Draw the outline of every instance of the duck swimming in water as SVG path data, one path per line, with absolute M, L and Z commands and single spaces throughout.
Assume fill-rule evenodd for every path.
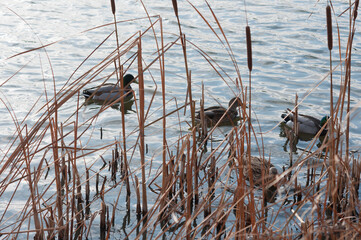
M 328 116 L 325 116 L 320 120 L 314 117 L 306 115 L 300 114 L 298 114 L 297 118 L 298 126 L 298 130 L 300 134 L 304 134 L 315 135 L 320 131 L 329 118 Z M 292 128 L 294 128 L 293 127 L 295 116 L 293 112 L 291 112 L 288 108 L 287 112 L 281 115 L 285 122 L 287 127 Z M 324 128 L 321 134 L 321 136 L 326 135 L 327 131 L 328 130 Z
M 86 99 L 92 99 L 93 101 L 97 101 L 102 102 L 107 101 L 111 102 L 116 100 L 122 96 L 123 96 L 127 99 L 133 98 L 133 94 L 134 94 L 130 85 L 130 83 L 134 80 L 134 76 L 130 74 L 126 74 L 123 78 L 123 83 L 124 89 L 122 90 L 118 85 L 114 84 L 104 84 L 100 86 L 95 87 L 83 90 L 83 94 Z
M 274 180 L 275 180 L 275 178 L 278 174 L 278 170 L 273 165 L 273 164 L 264 159 L 259 158 L 254 156 L 251 156 L 251 167 L 253 179 L 253 183 L 257 186 L 262 184 L 262 172 L 263 170 L 264 178 L 264 183 L 267 184 Z M 244 167 L 243 172 L 244 176 L 249 180 L 249 163 L 248 165 L 249 157 L 244 155 L 243 160 Z
M 229 101 L 229 105 L 228 109 L 220 106 L 215 106 L 209 107 L 204 109 L 204 115 L 209 125 L 215 124 L 223 117 L 223 118 L 220 124 L 232 124 L 236 122 L 237 120 L 238 114 L 237 107 L 242 106 L 242 103 L 240 99 L 241 98 L 235 97 Z M 196 119 L 200 120 L 201 118 L 200 113 L 201 115 L 200 111 L 198 111 L 196 117 Z
M 253 156 L 252 155 L 250 159 L 246 153 L 243 157 L 243 175 L 246 180 L 250 181 L 250 177 L 249 164 L 252 174 L 253 183 L 255 187 L 264 187 L 265 189 L 264 193 L 265 193 L 264 197 L 267 202 L 275 202 L 276 198 L 278 186 L 281 184 L 280 179 L 278 179 L 279 176 L 277 168 L 271 163 L 265 159 Z M 234 162 L 238 163 L 238 159 L 234 158 Z M 250 165 L 249 163 L 250 160 Z

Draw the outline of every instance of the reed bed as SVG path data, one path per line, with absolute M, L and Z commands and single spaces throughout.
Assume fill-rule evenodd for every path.
M 332 5 L 326 7 L 328 48 L 330 52 L 330 73 L 320 81 L 330 81 L 330 118 L 327 125 L 328 133 L 320 147 L 314 151 L 318 136 L 314 137 L 308 146 L 297 159 L 292 159 L 293 139 L 297 137 L 297 127 L 288 133 L 290 148 L 290 163 L 275 177 L 269 179 L 272 156 L 265 156 L 262 137 L 254 130 L 258 127 L 252 116 L 252 64 L 251 26 L 245 27 L 249 76 L 248 83 L 243 82 L 231 47 L 219 21 L 209 4 L 208 7 L 213 19 L 208 19 L 190 3 L 219 40 L 231 59 L 238 77 L 233 81 L 231 86 L 234 96 L 241 98 L 245 105 L 238 108 L 240 119 L 225 135 L 223 139 L 215 141 L 212 137 L 220 122 L 208 128 L 203 113 L 205 99 L 200 100 L 201 120 L 196 122 L 196 103 L 193 92 L 191 68 L 188 64 L 188 51 L 198 51 L 217 73 L 223 71 L 211 57 L 194 42 L 187 40 L 178 12 L 177 0 L 172 1 L 179 28 L 179 34 L 173 42 L 165 43 L 161 16 L 148 16 L 149 26 L 145 30 L 136 32 L 124 42 L 119 42 L 118 36 L 115 3 L 111 0 L 111 9 L 114 16 L 114 30 L 99 46 L 116 36 L 115 49 L 77 79 L 71 79 L 40 108 L 42 114 L 33 126 L 14 120 L 16 131 L 5 155 L 0 161 L 0 196 L 7 201 L 0 214 L 0 233 L 3 239 L 29 238 L 40 239 L 195 239 L 244 239 L 248 238 L 271 239 L 345 239 L 360 238 L 360 222 L 358 213 L 360 208 L 359 190 L 361 166 L 359 156 L 349 154 L 349 121 L 352 110 L 350 106 L 352 45 L 357 17 L 358 1 L 353 2 L 345 12 L 350 14 L 350 31 L 345 53 L 336 67 L 332 66 L 331 52 L 333 48 L 332 27 Z M 96 113 L 83 119 L 78 116 L 87 103 L 80 95 L 82 89 L 94 82 L 105 82 L 112 77 L 123 87 L 123 75 L 129 69 L 137 69 L 138 90 L 131 104 L 134 108 L 136 127 L 129 129 L 125 97 L 99 106 Z M 178 50 L 182 53 L 185 68 L 184 79 L 185 99 L 166 99 L 167 81 L 165 74 L 165 64 L 168 50 Z M 105 144 L 101 140 L 106 133 L 101 129 L 99 135 L 92 127 L 102 113 L 112 107 L 121 109 L 122 121 L 119 137 Z M 152 75 L 156 71 L 161 80 L 161 108 L 153 108 L 156 91 L 145 100 L 144 74 Z M 150 156 L 148 150 L 147 133 L 153 127 L 162 132 L 161 147 L 157 154 Z M 142 43 L 145 36 L 152 36 L 156 46 L 154 58 L 151 62 L 144 61 Z M 58 115 L 64 105 L 75 98 L 76 109 L 73 114 L 60 123 Z M 187 125 L 187 131 L 180 131 L 175 141 L 166 133 L 169 125 L 181 127 Z M 254 179 L 251 162 L 253 157 L 257 157 L 262 165 L 258 179 Z M 340 81 L 341 87 L 336 98 L 332 81 Z M 333 71 L 342 71 L 341 80 L 333 80 Z M 151 118 L 153 111 L 160 111 L 162 117 L 155 119 Z M 303 101 L 296 96 L 295 113 Z M 178 116 L 188 114 L 190 119 L 184 123 Z M 259 155 L 251 157 L 251 149 L 258 149 Z M 168 118 L 179 119 L 177 123 L 170 123 Z M 220 30 L 219 35 L 211 23 L 215 23 Z M 307 178 L 305 185 L 298 178 Z M 340 127 L 346 122 L 346 130 Z M 153 166 L 155 161 L 163 164 Z M 185 103 L 178 107 L 178 101 Z M 170 108 L 174 102 L 177 108 Z M 9 106 L 9 113 L 14 114 Z

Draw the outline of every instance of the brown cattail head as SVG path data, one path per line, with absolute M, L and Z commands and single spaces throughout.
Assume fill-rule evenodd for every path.
M 332 30 L 332 20 L 331 11 L 331 7 L 328 5 L 326 8 L 327 25 L 328 44 L 329 51 L 330 49 L 331 51 L 333 47 Z
M 355 21 L 357 17 L 358 13 L 359 0 L 356 0 L 354 6 L 355 4 L 354 9 L 354 15 L 353 13 L 354 21 Z
M 113 16 L 115 13 L 116 9 L 115 4 L 115 0 L 111 0 L 111 5 Z
M 175 14 L 178 19 L 178 11 L 177 0 L 172 0 L 172 2 Z
M 248 67 L 249 71 L 252 71 L 252 51 L 251 36 L 250 27 L 248 26 L 246 26 L 246 37 L 247 51 Z

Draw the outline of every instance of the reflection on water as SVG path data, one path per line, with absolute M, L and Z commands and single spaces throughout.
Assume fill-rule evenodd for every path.
M 122 107 L 121 100 L 117 100 L 109 101 L 108 100 L 104 101 L 91 99 L 85 99 L 84 105 L 89 107 L 96 106 L 100 106 L 102 107 L 110 105 L 111 108 L 117 110 L 122 111 L 123 108 Z M 130 114 L 131 112 L 135 112 L 132 108 L 134 101 L 131 96 L 130 98 L 126 98 L 123 105 L 125 114 Z

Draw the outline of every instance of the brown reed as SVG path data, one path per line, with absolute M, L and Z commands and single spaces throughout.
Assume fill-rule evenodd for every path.
M 320 150 L 310 152 L 316 141 L 312 141 L 280 178 L 290 175 L 284 186 L 286 193 L 280 196 L 276 203 L 267 203 L 253 183 L 247 184 L 243 169 L 243 157 L 249 157 L 251 135 L 255 135 L 250 122 L 247 130 L 245 123 L 251 119 L 251 81 L 249 85 L 249 108 L 248 119 L 241 120 L 221 142 L 212 142 L 213 128 L 200 144 L 196 139 L 197 128 L 192 128 L 174 143 L 170 143 L 166 136 L 167 118 L 179 113 L 182 108 L 190 104 L 193 115 L 191 72 L 187 70 L 187 92 L 190 102 L 167 113 L 166 90 L 164 68 L 165 52 L 173 46 L 173 42 L 166 48 L 157 49 L 158 56 L 143 69 L 141 38 L 144 33 L 129 42 L 116 45 L 117 49 L 88 72 L 96 72 L 92 75 L 83 75 L 62 92 L 58 92 L 55 100 L 49 100 L 44 108 L 45 114 L 29 132 L 24 125 L 17 134 L 18 142 L 14 141 L 14 150 L 8 159 L 1 161 L 1 176 L 9 174 L 1 180 L 1 197 L 13 183 L 21 185 L 21 179 L 27 179 L 31 194 L 15 224 L 0 225 L 0 232 L 14 239 L 24 237 L 45 238 L 46 232 L 48 239 L 61 238 L 91 238 L 92 222 L 100 212 L 101 223 L 99 232 L 101 239 L 110 239 L 113 231 L 122 235 L 116 237 L 152 239 L 166 238 L 179 239 L 191 238 L 216 239 L 245 239 L 249 238 L 266 239 L 331 238 L 358 238 L 360 225 L 355 211 L 360 205 L 357 191 L 360 183 L 360 159 L 349 156 L 342 147 L 339 139 L 342 134 L 337 122 L 337 116 L 342 117 L 342 105 L 346 104 L 345 98 L 347 89 L 349 98 L 351 86 L 351 53 L 354 30 L 352 30 L 348 41 L 346 62 L 347 70 L 343 88 L 333 112 L 335 140 L 325 139 Z M 139 140 L 132 146 L 121 145 L 118 141 L 99 147 L 88 147 L 83 139 L 95 119 L 110 106 L 101 106 L 99 111 L 83 123 L 79 123 L 78 113 L 82 107 L 78 104 L 74 113 L 75 119 L 69 118 L 64 126 L 58 124 L 57 113 L 62 105 L 77 95 L 85 80 L 89 83 L 98 78 L 101 72 L 137 46 L 137 59 L 124 60 L 124 66 L 131 62 L 127 69 L 134 63 L 138 65 L 139 84 L 139 100 L 139 126 L 130 134 L 122 130 L 122 138 L 130 142 L 127 137 L 139 132 Z M 153 122 L 145 112 L 143 73 L 147 70 L 152 71 L 149 64 L 160 60 L 162 88 L 162 116 Z M 163 130 L 162 165 L 153 179 L 144 177 L 146 167 L 153 171 L 152 161 L 159 156 L 154 156 L 149 164 L 145 164 L 144 147 L 145 143 L 144 134 L 149 126 L 155 127 L 158 120 L 163 120 Z M 119 214 L 118 199 L 125 194 L 129 203 L 124 211 L 131 214 L 132 207 L 128 198 L 133 188 L 137 193 L 136 213 L 141 213 L 138 173 L 142 174 L 143 205 L 148 203 L 144 193 L 152 194 L 151 207 L 143 217 L 143 221 L 133 225 L 129 224 L 130 215 L 125 216 L 122 223 Z M 122 159 L 127 158 L 119 181 L 110 183 L 117 175 L 118 148 Z M 113 190 L 119 195 L 113 205 L 113 216 L 110 222 L 107 204 Z M 327 156 L 331 154 L 334 145 L 334 159 L 340 159 L 342 165 L 326 166 Z M 307 166 L 307 186 L 302 186 L 299 168 Z M 131 164 L 138 145 L 142 162 L 140 167 Z M 45 192 L 37 185 L 44 174 L 50 183 Z M 120 80 L 124 71 L 119 63 L 112 74 Z M 38 147 L 49 131 L 52 142 L 44 147 Z M 307 215 L 297 216 L 308 205 L 312 205 L 312 211 Z M 281 229 L 276 226 L 280 213 L 286 220 Z M 111 151 L 115 144 L 114 156 L 110 161 L 103 152 Z M 32 162 L 42 153 L 40 165 L 33 169 Z M 90 187 L 94 183 L 97 192 L 90 201 Z M 30 219 L 35 225 L 23 230 L 20 226 L 25 224 Z M 6 222 L 6 208 L 0 217 L 0 222 Z M 358 0 L 353 11 L 353 22 L 357 16 Z M 310 160 L 321 162 L 322 169 L 317 168 Z M 82 199 L 81 188 L 85 185 L 85 205 Z M 330 208 L 335 225 L 328 222 Z M 132 179 L 136 182 L 128 188 L 126 182 Z M 89 155 L 100 155 L 93 163 Z M 100 178 L 104 179 L 100 192 L 98 188 Z M 269 209 L 277 211 L 274 215 L 268 217 Z M 199 149 L 206 149 L 207 145 L 212 150 L 200 153 Z M 261 188 L 264 194 L 266 187 L 262 180 Z M 189 43 L 180 32 L 181 41 Z M 243 115 L 247 117 L 246 108 L 241 108 Z M 348 122 L 350 110 L 348 105 L 346 118 Z M 66 136 L 73 136 L 70 145 Z M 126 193 L 122 191 L 122 185 L 127 187 Z M 46 175 L 51 167 L 54 173 Z M 55 193 L 49 197 L 51 191 L 53 186 Z M 245 101 L 247 97 L 245 91 L 242 95 Z M 128 49 L 123 53 L 121 45 Z M 296 97 L 296 112 L 299 104 Z M 110 172 L 105 167 L 109 162 Z M 252 72 L 252 62 L 248 69 Z M 178 19 L 178 6 L 175 11 Z M 16 187 L 13 196 L 19 191 Z M 263 177 L 267 171 L 262 171 Z M 162 180 L 156 179 L 162 175 Z M 165 220 L 159 224 L 159 219 Z
M 145 147 L 144 138 L 144 124 L 145 120 L 144 111 L 144 81 L 143 77 L 142 56 L 142 52 L 141 37 L 139 37 L 138 40 L 138 53 L 137 57 L 138 61 L 138 66 L 139 88 L 139 124 L 140 146 L 139 144 L 140 148 L 139 147 L 140 152 L 142 176 L 142 212 L 144 217 L 148 212 L 147 201 L 146 181 L 145 174 L 145 162 L 144 149 L 145 151 L 144 145 Z

